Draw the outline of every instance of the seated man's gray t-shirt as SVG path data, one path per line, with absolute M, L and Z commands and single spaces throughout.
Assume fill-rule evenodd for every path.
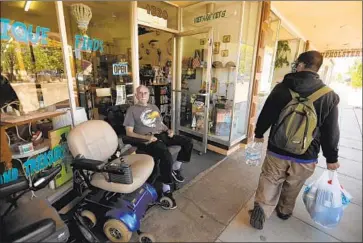
M 166 126 L 162 122 L 161 118 L 160 111 L 156 105 L 151 104 L 147 104 L 147 106 L 135 105 L 128 108 L 124 121 L 123 125 L 126 127 L 133 127 L 135 133 L 143 135 L 156 134 L 160 133 L 164 131 Z

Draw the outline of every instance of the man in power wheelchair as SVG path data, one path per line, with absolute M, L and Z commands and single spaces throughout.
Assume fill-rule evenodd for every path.
M 54 179 L 57 174 L 61 171 L 61 166 L 57 164 L 57 166 L 43 171 L 38 174 L 29 182 L 25 177 L 21 177 L 17 180 L 12 182 L 0 185 L 0 242 L 67 242 L 69 235 L 69 231 L 67 226 L 63 221 L 57 211 L 45 200 L 34 198 L 27 202 L 18 202 L 18 199 L 30 190 L 35 191 L 39 190 L 47 186 L 50 181 Z
M 152 157 L 144 154 L 133 154 L 124 156 L 118 152 L 118 138 L 114 130 L 107 122 L 98 120 L 91 120 L 83 123 L 74 128 L 67 137 L 69 149 L 73 156 L 74 190 L 78 191 L 80 195 L 86 195 L 84 199 L 78 204 L 74 210 L 74 214 L 82 233 L 88 241 L 95 242 L 105 241 L 102 234 L 98 236 L 95 232 L 103 232 L 110 241 L 115 242 L 129 242 L 133 231 L 138 233 L 140 242 L 150 242 L 154 241 L 151 235 L 145 234 L 140 231 L 140 221 L 149 207 L 155 204 L 159 204 L 165 209 L 169 208 L 174 204 L 168 197 L 158 197 L 156 189 L 146 181 L 153 183 L 158 174 L 154 167 L 154 161 Z

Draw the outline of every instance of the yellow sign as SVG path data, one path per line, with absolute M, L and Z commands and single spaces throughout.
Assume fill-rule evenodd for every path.
M 362 56 L 362 49 L 346 49 L 344 50 L 328 50 L 324 52 L 320 53 L 322 54 L 324 58 L 330 58 L 347 57 L 358 57 Z

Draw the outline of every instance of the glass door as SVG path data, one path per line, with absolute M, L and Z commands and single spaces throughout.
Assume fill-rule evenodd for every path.
M 201 153 L 206 153 L 207 149 L 208 132 L 210 127 L 209 105 L 210 101 L 211 72 L 212 38 L 212 28 L 205 28 L 186 32 L 177 35 L 176 40 L 178 53 L 176 82 L 173 88 L 174 103 L 175 104 L 174 114 L 176 127 L 176 131 L 192 138 L 195 149 Z

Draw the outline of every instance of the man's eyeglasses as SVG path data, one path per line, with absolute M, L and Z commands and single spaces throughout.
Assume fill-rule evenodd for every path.
M 292 62 L 291 65 L 291 72 L 293 73 L 297 72 L 298 61 L 296 60 Z

